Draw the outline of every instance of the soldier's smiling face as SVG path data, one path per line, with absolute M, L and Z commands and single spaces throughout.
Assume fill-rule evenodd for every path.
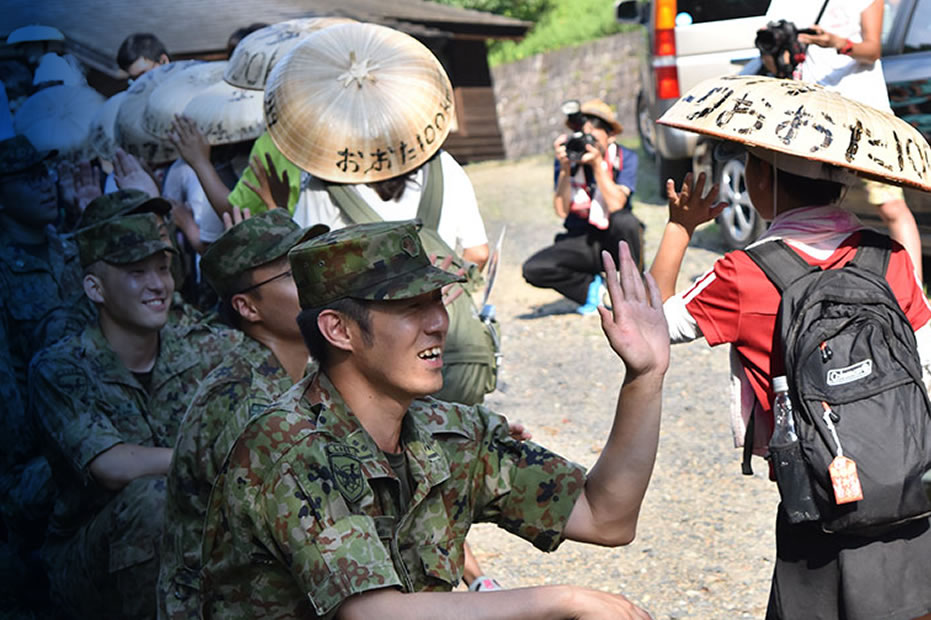
M 439 289 L 409 299 L 368 303 L 371 333 L 368 343 L 352 351 L 355 362 L 366 378 L 380 393 L 403 400 L 420 397 L 437 391 L 442 388 L 442 354 L 450 321 Z
M 164 250 L 137 262 L 121 265 L 107 265 L 100 275 L 104 298 L 102 312 L 106 312 L 113 321 L 126 328 L 140 330 L 160 330 L 167 321 L 174 287 L 174 283 L 170 270 L 170 254 Z

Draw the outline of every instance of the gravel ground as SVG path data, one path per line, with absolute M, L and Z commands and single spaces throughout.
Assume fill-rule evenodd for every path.
M 485 523 L 474 528 L 468 539 L 485 572 L 496 577 L 505 587 L 569 583 L 622 593 L 660 619 L 697 618 L 763 618 L 774 557 L 773 523 L 778 496 L 774 485 L 766 479 L 764 461 L 755 458 L 755 476 L 740 475 L 741 451 L 734 449 L 727 418 L 729 397 L 727 348 L 711 349 L 702 341 L 673 347 L 671 367 L 665 381 L 661 438 L 653 477 L 644 502 L 636 540 L 629 546 L 611 550 L 567 541 L 555 554 L 540 554 L 527 543 Z M 502 263 L 492 297 L 502 326 L 504 360 L 498 390 L 486 399 L 488 406 L 526 424 L 538 442 L 588 467 L 595 462 L 610 426 L 624 369 L 603 338 L 598 318 L 576 316 L 573 304 L 553 291 L 532 288 L 521 279 L 520 266 L 533 252 L 550 243 L 561 225 L 551 208 L 552 164 L 549 158 L 537 157 L 513 162 L 488 162 L 465 167 L 474 184 L 490 240 L 507 224 Z M 646 262 L 652 261 L 665 221 L 666 208 L 655 190 L 654 169 L 647 161 L 642 164 L 634 211 L 646 225 Z M 722 252 L 713 223 L 697 231 L 683 264 L 678 291 L 708 268 Z

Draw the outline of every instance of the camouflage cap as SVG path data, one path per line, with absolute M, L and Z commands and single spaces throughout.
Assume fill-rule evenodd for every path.
M 161 216 L 167 215 L 171 210 L 171 204 L 166 200 L 160 197 L 151 198 L 149 194 L 137 189 L 124 189 L 102 195 L 90 202 L 81 216 L 77 226 L 78 229 L 89 227 L 118 216 L 142 213 L 154 213 Z
M 15 135 L 0 142 L 0 175 L 10 175 L 26 170 L 56 154 L 56 151 L 38 151 L 25 135 Z
M 149 213 L 144 213 L 113 218 L 79 231 L 76 236 L 82 268 L 86 267 L 97 261 L 102 261 L 113 264 L 126 264 L 142 260 L 160 251 L 176 252 L 171 243 L 162 238 L 159 221 L 156 215 Z
M 207 281 L 222 299 L 240 292 L 234 289 L 243 273 L 284 256 L 297 244 L 327 232 L 329 228 L 323 224 L 304 229 L 300 228 L 291 218 L 286 209 L 273 209 L 243 221 L 228 230 L 210 245 L 201 260 L 200 267 Z
M 301 307 L 305 309 L 317 308 L 346 297 L 370 300 L 391 300 L 411 298 L 454 282 L 462 282 L 466 279 L 433 266 L 421 243 L 418 233 L 421 224 L 416 220 L 397 222 L 379 222 L 355 225 L 331 232 L 296 246 L 289 254 L 292 271 L 298 290 Z

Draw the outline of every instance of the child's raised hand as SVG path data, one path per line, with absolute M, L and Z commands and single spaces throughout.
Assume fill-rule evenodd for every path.
M 676 192 L 674 180 L 669 178 L 666 184 L 669 212 L 669 221 L 681 225 L 691 234 L 697 226 L 714 218 L 723 210 L 727 203 L 723 202 L 715 203 L 718 193 L 719 187 L 716 183 L 711 187 L 707 194 L 703 195 L 706 178 L 705 173 L 701 173 L 693 187 L 693 173 L 689 172 L 685 177 L 680 191 Z

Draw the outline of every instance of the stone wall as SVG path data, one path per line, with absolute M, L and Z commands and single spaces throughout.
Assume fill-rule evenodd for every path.
M 558 135 L 566 130 L 560 107 L 565 100 L 600 98 L 612 106 L 627 135 L 636 135 L 635 106 L 640 84 L 639 69 L 645 43 L 643 34 L 640 30 L 613 35 L 574 47 L 546 53 L 492 68 L 492 77 L 499 124 L 503 138 L 506 157 L 512 159 L 529 155 L 552 152 L 552 143 Z

